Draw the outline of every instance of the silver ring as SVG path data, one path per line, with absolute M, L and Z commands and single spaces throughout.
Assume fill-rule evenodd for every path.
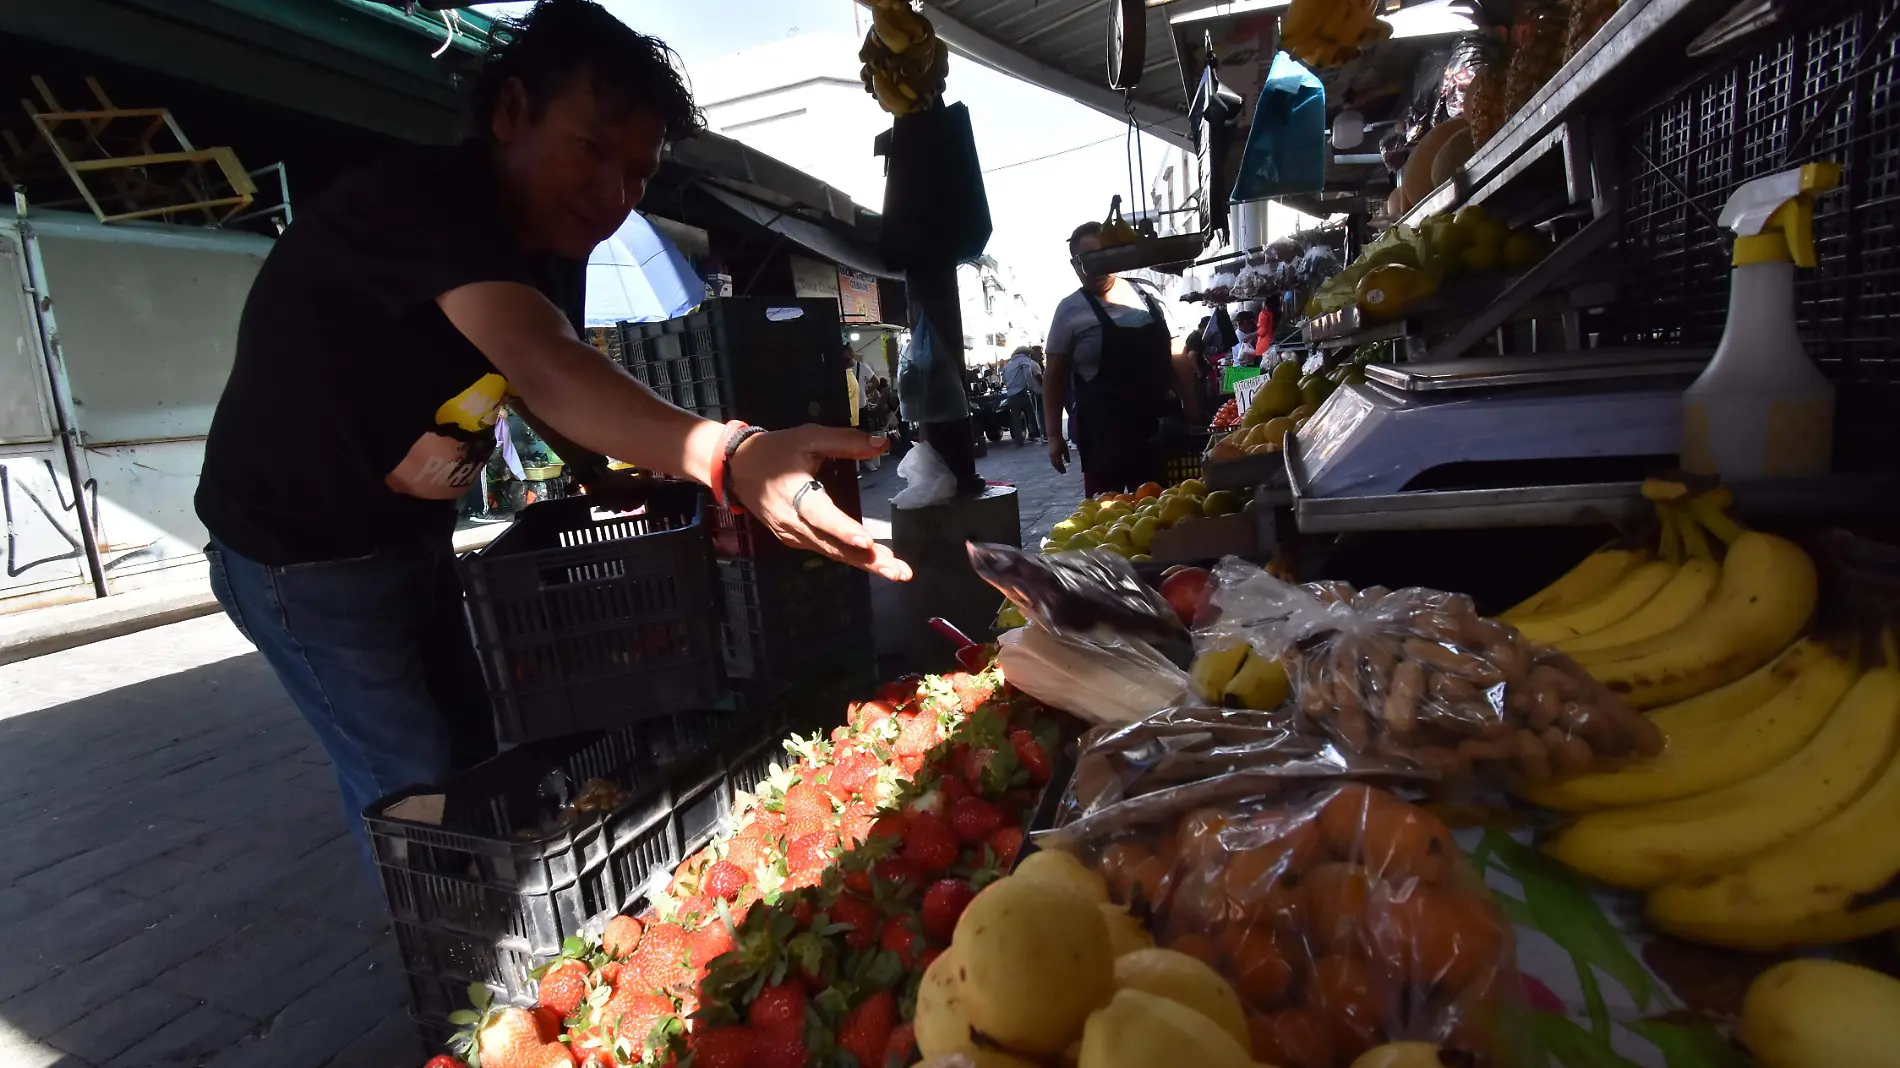
M 824 491 L 824 486 L 820 481 L 812 480 L 799 488 L 795 493 L 792 499 L 795 514 L 802 518 L 802 504 L 806 496 L 813 491 Z

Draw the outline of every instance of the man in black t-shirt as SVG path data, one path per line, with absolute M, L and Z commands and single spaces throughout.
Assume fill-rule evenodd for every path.
M 462 613 L 450 542 L 456 501 L 474 484 L 494 445 L 497 408 L 505 402 L 529 418 L 566 460 L 600 478 L 603 455 L 692 478 L 754 513 L 780 540 L 904 581 L 911 571 L 832 503 L 812 477 L 825 458 L 865 459 L 884 452 L 885 441 L 846 429 L 807 427 L 773 433 L 708 421 L 663 402 L 578 337 L 586 261 L 594 246 L 620 228 L 659 166 L 664 143 L 699 131 L 704 122 L 665 44 L 632 31 L 590 0 L 542 0 L 488 56 L 473 104 L 479 138 L 459 147 L 408 149 L 340 181 L 300 210 L 259 271 L 242 314 L 233 370 L 212 422 L 196 507 L 209 532 L 212 586 L 228 614 L 267 658 L 332 758 L 352 827 L 366 804 L 399 788 L 438 781 L 493 749 L 490 711 Z

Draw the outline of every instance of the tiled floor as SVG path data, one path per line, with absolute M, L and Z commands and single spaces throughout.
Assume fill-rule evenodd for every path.
M 326 760 L 268 669 L 220 614 L 0 667 L 0 1068 L 130 1068 L 143 1065 L 282 1068 L 414 1068 L 423 1058 L 404 1014 L 405 989 L 379 896 L 347 832 Z M 1080 472 L 1056 475 L 1041 446 L 1004 443 L 979 462 L 984 477 L 1018 486 L 1024 543 L 1032 544 L 1080 498 Z M 888 498 L 903 485 L 892 461 L 863 479 L 867 514 L 888 520 Z

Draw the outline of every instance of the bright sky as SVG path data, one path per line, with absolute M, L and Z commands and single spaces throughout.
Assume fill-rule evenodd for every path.
M 1078 223 L 1105 215 L 1114 193 L 1128 198 L 1129 184 L 1122 123 L 1052 93 L 953 55 L 947 97 L 971 108 L 995 229 L 988 252 L 1013 270 L 1032 307 L 1052 311 L 1056 300 L 1075 288 L 1064 241 Z M 682 3 L 677 0 L 603 0 L 606 6 L 635 28 L 667 40 L 684 58 L 689 75 L 720 58 L 795 35 L 822 31 L 854 35 L 854 0 L 715 0 L 709 3 Z M 1157 173 L 1167 146 L 1155 138 L 1142 137 L 1147 173 Z M 869 143 L 839 143 L 837 151 L 870 153 Z M 695 90 L 704 99 L 715 99 L 719 87 L 696 82 Z M 508 3 L 487 8 L 504 11 L 527 6 Z M 855 49 L 847 63 L 855 69 Z

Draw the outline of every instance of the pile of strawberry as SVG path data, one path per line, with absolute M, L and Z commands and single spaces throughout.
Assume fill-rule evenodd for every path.
M 1064 728 L 1046 708 L 1005 686 L 995 667 L 982 672 L 899 680 L 874 699 L 851 707 L 848 722 L 827 736 L 788 739 L 789 766 L 775 767 L 755 798 L 740 798 L 732 832 L 686 859 L 641 915 L 614 917 L 597 945 L 571 938 L 564 956 L 539 972 L 538 1004 L 531 1009 L 490 1006 L 486 987 L 471 987 L 475 1008 L 459 1012 L 455 1057 L 437 1057 L 426 1068 L 621 1068 L 642 1063 L 714 1068 L 892 1068 L 917 1060 L 909 1021 L 923 971 L 948 943 L 959 915 L 979 888 L 1011 868 Z

